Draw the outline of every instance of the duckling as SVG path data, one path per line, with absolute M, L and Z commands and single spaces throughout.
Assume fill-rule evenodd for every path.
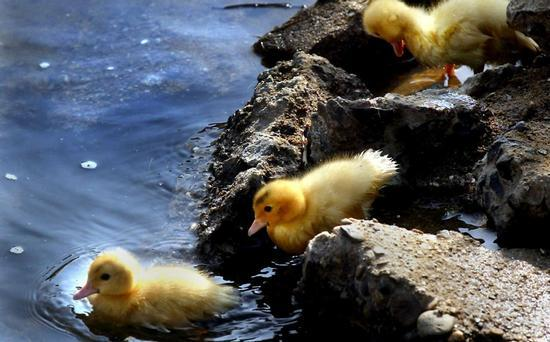
M 391 44 L 397 56 L 403 56 L 405 45 L 419 62 L 432 67 L 445 65 L 446 74 L 454 77 L 454 64 L 467 65 L 477 73 L 483 70 L 485 63 L 497 64 L 515 61 L 519 54 L 525 52 L 537 53 L 541 50 L 536 42 L 522 33 L 511 28 L 507 25 L 506 10 L 509 0 L 444 0 L 438 5 L 428 10 L 418 7 L 411 7 L 398 0 L 371 0 L 363 12 L 363 27 L 368 34 L 385 40 Z
M 171 265 L 143 268 L 131 253 L 121 248 L 117 248 L 102 253 L 93 261 L 89 269 L 87 282 L 84 287 L 74 294 L 73 299 L 77 300 L 88 297 L 93 307 L 93 313 L 96 318 L 118 325 L 154 326 L 161 328 L 176 328 L 184 326 L 193 321 L 204 320 L 224 311 L 237 304 L 238 300 L 234 290 L 230 287 L 214 283 L 209 277 L 187 265 Z
M 342 157 L 330 160 L 314 168 L 301 177 L 274 180 L 268 183 L 258 190 L 253 199 L 253 208 L 255 215 L 255 219 L 248 231 L 249 237 L 267 226 L 267 232 L 273 242 L 284 251 L 291 254 L 299 254 L 304 251 L 310 239 L 322 231 L 328 231 L 340 223 L 343 218 L 363 218 L 366 209 L 368 209 L 376 197 L 380 188 L 397 173 L 397 165 L 391 158 L 382 155 L 380 151 L 367 150 L 353 157 Z

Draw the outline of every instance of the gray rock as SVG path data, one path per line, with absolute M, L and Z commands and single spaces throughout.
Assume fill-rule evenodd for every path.
M 429 310 L 424 312 L 418 317 L 417 322 L 417 327 L 418 333 L 420 337 L 424 337 L 439 336 L 449 334 L 452 330 L 454 326 L 456 319 L 454 316 L 446 314 L 442 314 L 435 310 Z
M 359 79 L 332 65 L 324 58 L 303 53 L 297 53 L 293 60 L 280 63 L 273 68 L 261 74 L 253 96 L 249 103 L 229 118 L 227 126 L 215 144 L 215 150 L 213 154 L 212 176 L 205 199 L 207 207 L 201 216 L 201 222 L 196 229 L 199 237 L 199 251 L 209 255 L 234 255 L 240 247 L 246 248 L 257 239 L 250 239 L 246 234 L 246 230 L 253 220 L 252 197 L 261 184 L 268 179 L 296 173 L 304 167 L 303 156 L 306 145 L 305 132 L 311 123 L 311 114 L 317 110 L 319 104 L 337 96 L 346 98 L 369 97 L 370 93 Z
M 507 16 L 509 25 L 533 38 L 545 52 L 550 52 L 550 40 L 547 38 L 550 37 L 550 8 L 548 0 L 511 0 L 507 9 Z
M 550 146 L 550 123 L 544 122 L 526 123 L 528 129 L 524 132 L 511 130 L 495 141 L 479 165 L 477 171 L 477 188 L 476 197 L 480 206 L 485 209 L 496 228 L 500 244 L 511 246 L 550 247 L 550 242 L 546 237 L 550 231 L 550 156 L 537 151 L 545 146 Z
M 384 340 L 402 340 L 407 336 L 414 336 L 418 324 L 418 333 L 424 336 L 452 332 L 453 341 L 470 340 L 490 340 L 499 334 L 499 338 L 504 341 L 533 341 L 542 340 L 550 334 L 547 318 L 550 314 L 550 296 L 548 292 L 550 258 L 534 250 L 518 250 L 492 251 L 479 246 L 478 242 L 456 232 L 447 232 L 448 238 L 439 238 L 430 234 L 419 234 L 402 228 L 380 224 L 373 221 L 356 221 L 350 225 L 355 229 L 362 230 L 365 240 L 361 243 L 351 241 L 339 226 L 331 233 L 326 232 L 318 235 L 311 241 L 306 251 L 300 288 L 304 305 L 304 312 L 311 319 L 318 316 L 326 318 L 344 315 L 371 335 L 378 336 L 383 335 Z M 438 329 L 426 329 L 421 314 L 428 310 L 436 310 L 446 317 L 443 321 L 437 321 Z M 383 256 L 373 259 L 372 250 L 378 247 L 385 251 Z M 455 318 L 453 323 L 450 316 Z
M 363 242 L 365 238 L 362 231 L 356 229 L 352 226 L 346 227 L 348 226 L 343 226 L 342 229 L 343 232 L 346 233 L 346 236 L 353 241 L 358 242 Z
M 477 150 L 486 137 L 488 130 L 486 121 L 490 113 L 478 106 L 475 100 L 468 96 L 451 90 L 428 90 L 420 93 L 408 96 L 389 94 L 383 97 L 368 99 L 351 100 L 336 98 L 320 105 L 318 113 L 313 115 L 311 127 L 308 132 L 310 160 L 316 162 L 323 159 L 325 155 L 344 152 L 355 153 L 368 147 L 382 150 L 397 160 L 400 166 L 400 174 L 407 182 L 416 187 L 433 188 L 434 182 L 440 185 L 441 191 L 448 189 L 463 189 L 469 185 L 472 177 L 468 174 L 477 160 L 483 155 Z
M 504 83 L 509 81 L 514 75 L 522 70 L 522 68 L 510 64 L 506 64 L 492 69 L 487 70 L 484 72 L 476 74 L 466 80 L 459 90 L 466 94 L 475 97 L 491 92 L 502 87 Z

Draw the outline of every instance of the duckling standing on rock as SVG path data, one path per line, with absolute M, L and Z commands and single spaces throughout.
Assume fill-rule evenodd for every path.
M 247 233 L 251 236 L 265 226 L 272 241 L 285 252 L 298 255 L 304 251 L 310 239 L 320 232 L 330 230 L 341 222 L 345 218 L 363 218 L 365 210 L 369 208 L 376 197 L 380 188 L 397 173 L 397 165 L 391 158 L 382 155 L 380 151 L 369 150 L 352 157 L 346 157 L 330 160 L 313 169 L 300 178 L 279 179 L 270 182 L 264 186 L 254 195 L 253 208 L 256 217 Z
M 187 265 L 154 266 L 149 268 L 143 268 L 132 254 L 121 248 L 103 252 L 94 260 L 89 269 L 86 285 L 74 295 L 73 299 L 77 300 L 88 297 L 93 307 L 93 315 L 100 319 L 118 325 L 156 326 L 162 328 L 175 328 L 184 326 L 190 322 L 207 319 L 230 308 L 239 302 L 234 290 L 230 287 L 216 284 L 207 276 Z
M 485 63 L 498 64 L 515 61 L 522 52 L 538 53 L 540 49 L 536 42 L 522 33 L 511 28 L 507 25 L 506 10 L 509 0 L 444 0 L 429 10 L 418 7 L 412 7 L 398 0 L 371 0 L 363 12 L 363 27 L 368 34 L 385 40 L 391 44 L 397 56 L 403 56 L 405 45 L 419 62 L 431 67 L 444 65 L 448 76 L 454 76 L 454 64 L 467 65 L 477 73 L 483 71 Z

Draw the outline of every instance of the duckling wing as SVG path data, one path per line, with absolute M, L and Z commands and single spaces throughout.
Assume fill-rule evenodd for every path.
M 308 173 L 302 180 L 302 185 L 308 200 L 308 213 L 312 218 L 312 222 L 318 222 L 320 226 L 339 224 L 344 217 L 356 217 L 362 212 L 360 208 L 365 204 L 370 205 L 379 189 L 383 185 L 396 173 L 397 165 L 388 157 L 384 156 L 378 151 L 368 150 L 354 157 L 335 159 L 325 163 Z
M 194 321 L 207 319 L 218 313 L 225 311 L 237 303 L 238 299 L 233 289 L 227 286 L 217 284 L 204 274 L 187 265 L 154 267 L 147 271 L 147 278 L 144 282 L 143 291 L 144 303 L 142 309 L 143 318 L 152 323 L 158 323 L 168 326 L 181 326 L 186 324 L 190 321 Z

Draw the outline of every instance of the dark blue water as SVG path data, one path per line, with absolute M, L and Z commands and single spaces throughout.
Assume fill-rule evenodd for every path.
M 182 339 L 251 340 L 276 339 L 293 334 L 301 312 L 290 303 L 276 304 L 263 293 L 266 281 L 275 276 L 280 265 L 276 260 L 268 263 L 254 274 L 217 279 L 240 288 L 243 305 L 206 326 L 174 334 L 154 332 L 112 332 L 89 328 L 82 319 L 90 309 L 85 301 L 75 302 L 70 299 L 77 287 L 85 281 L 87 267 L 98 252 L 107 247 L 124 246 L 150 262 L 181 260 L 192 262 L 195 239 L 189 228 L 197 218 L 197 206 L 206 176 L 210 142 L 218 135 L 216 127 L 204 128 L 223 121 L 250 98 L 259 72 L 264 69 L 250 47 L 257 37 L 291 16 L 296 10 L 282 9 L 244 9 L 225 11 L 212 8 L 235 2 L 195 0 L 79 1 L 72 0 L 16 1 L 0 0 L 0 341 L 56 341 L 134 336 L 145 339 Z M 99 165 L 93 170 L 82 169 L 80 162 L 93 160 Z M 283 259 L 284 269 L 295 267 L 298 261 Z M 14 246 L 21 246 L 24 253 L 16 254 L 9 251 Z M 15 175 L 17 180 L 7 179 L 6 174 Z

